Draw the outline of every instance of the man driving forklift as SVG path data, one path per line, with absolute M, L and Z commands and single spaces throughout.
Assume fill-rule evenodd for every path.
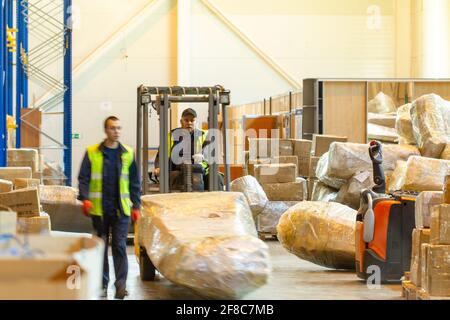
M 183 165 L 188 164 L 192 165 L 192 170 L 194 181 L 194 191 L 203 191 L 209 189 L 209 166 L 203 154 L 204 149 L 211 143 L 207 138 L 208 132 L 197 128 L 197 112 L 191 108 L 188 108 L 183 111 L 180 121 L 181 127 L 173 129 L 169 135 L 169 169 L 171 189 L 176 189 L 176 186 L 183 184 L 182 174 L 183 170 Z M 155 159 L 155 166 L 154 175 L 158 178 L 160 174 L 159 157 L 159 151 Z M 224 182 L 223 175 L 219 174 L 219 188 L 223 190 Z M 195 174 L 199 175 L 203 178 L 195 180 Z

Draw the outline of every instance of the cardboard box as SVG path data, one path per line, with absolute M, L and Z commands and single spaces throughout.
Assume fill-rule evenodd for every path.
M 412 236 L 412 252 L 411 259 L 410 278 L 411 282 L 418 287 L 421 287 L 421 275 L 422 261 L 423 263 L 421 248 L 422 244 L 428 244 L 430 241 L 430 229 L 414 229 Z
M 7 180 L 14 182 L 15 179 L 19 178 L 23 178 L 28 179 L 32 178 L 32 172 L 30 167 L 0 167 L 0 179 Z
M 19 178 L 14 180 L 14 186 L 16 190 L 20 189 L 29 188 L 39 188 L 40 182 L 40 180 L 38 179 L 27 179 Z
M 320 159 L 320 157 L 315 156 L 311 156 L 310 160 L 308 176 L 310 178 L 317 178 L 316 174 L 316 170 L 318 162 Z
M 329 151 L 329 148 L 332 142 L 347 142 L 347 137 L 336 136 L 330 135 L 322 135 L 314 134 L 313 137 L 313 144 L 314 156 L 319 157 L 325 153 Z
M 292 142 L 290 139 L 280 139 L 279 144 L 279 150 L 278 154 L 274 154 L 273 156 L 290 156 L 294 155 L 293 143 Z
M 421 284 L 423 289 L 426 290 L 427 290 L 427 285 L 428 283 L 427 278 L 428 258 L 428 252 L 430 245 L 431 244 L 425 244 L 425 243 L 421 245 L 421 266 L 420 264 L 421 272 Z
M 427 260 L 426 277 L 424 282 L 425 284 L 424 288 L 430 296 L 441 296 L 443 297 L 450 296 L 450 245 L 429 245 L 427 252 Z
M 450 204 L 444 204 L 432 207 L 431 211 L 432 211 L 431 215 L 430 224 L 430 243 L 438 245 L 450 245 Z
M 421 228 L 430 228 L 430 223 L 431 209 L 433 206 L 441 204 L 443 200 L 443 192 L 439 191 L 424 191 L 419 194 L 416 199 L 415 208 L 415 218 L 416 228 L 420 229 Z
M 0 234 L 16 234 L 17 217 L 17 213 L 12 211 L 1 211 L 2 209 L 0 206 Z
M 39 155 L 37 149 L 27 149 L 7 149 L 7 156 L 8 158 L 7 163 L 8 167 L 30 167 L 33 172 L 39 171 Z
M 97 237 L 75 236 L 67 235 L 61 236 L 39 235 L 27 235 L 28 249 L 36 254 L 32 258 L 13 255 L 9 258 L 5 253 L 0 260 L 0 299 L 17 300 L 55 300 L 98 299 L 101 288 L 104 245 L 103 241 Z M 17 242 L 12 240 L 5 245 L 7 252 L 18 252 L 22 255 L 28 251 Z
M 0 194 L 0 204 L 6 206 L 10 208 L 17 213 L 18 217 L 34 217 L 40 215 L 40 205 L 37 188 L 31 188 L 29 189 L 23 189 L 5 193 Z
M 259 164 L 254 166 L 255 173 L 255 177 L 261 184 L 268 183 L 282 183 L 295 182 L 297 174 L 297 168 L 295 164 Z
M 288 163 L 295 164 L 298 168 L 298 160 L 297 156 L 277 156 L 272 159 L 271 158 L 271 163 L 275 164 L 277 163 L 288 164 Z
M 294 150 L 294 155 L 296 155 L 298 159 L 298 174 L 299 176 L 308 177 L 309 173 L 309 169 L 311 153 L 312 145 L 312 141 L 308 140 L 293 140 Z
M 278 156 L 290 156 L 294 155 L 293 146 L 292 141 L 288 139 L 266 138 L 249 138 L 249 156 L 250 160 L 261 158 L 272 158 Z
M 248 166 L 247 167 L 249 176 L 250 175 L 255 176 L 255 172 L 254 169 L 255 165 L 260 164 L 271 164 L 272 162 L 271 158 L 263 158 L 259 159 L 249 160 Z
M 300 201 L 307 200 L 307 184 L 305 179 L 301 178 L 297 178 L 295 182 L 285 183 L 261 184 L 270 202 L 271 201 Z
M 37 217 L 19 217 L 17 221 L 17 233 L 22 234 L 46 234 L 50 233 L 51 229 L 51 221 L 49 215 L 46 213 L 42 213 Z
M 2 193 L 9 192 L 13 190 L 13 184 L 12 182 L 8 180 L 4 180 L 0 179 L 0 193 Z

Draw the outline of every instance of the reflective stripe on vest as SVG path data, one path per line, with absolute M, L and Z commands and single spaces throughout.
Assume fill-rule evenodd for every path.
M 208 132 L 207 130 L 199 130 L 203 133 L 197 138 L 197 140 L 193 142 L 196 143 L 196 147 L 194 147 L 194 150 L 201 150 L 204 143 L 205 143 Z M 171 157 L 171 153 L 172 149 L 174 146 L 175 142 L 172 138 L 170 133 L 169 133 L 168 137 L 169 149 L 168 148 L 169 152 L 168 151 L 169 158 Z M 204 170 L 205 174 L 208 174 L 209 169 L 209 165 L 206 161 L 202 161 L 202 166 Z M 197 147 L 199 146 L 200 148 Z
M 91 177 L 89 187 L 89 198 L 93 205 L 90 215 L 103 216 L 102 199 L 103 161 L 103 152 L 99 149 L 100 144 L 95 145 L 87 148 L 87 152 L 91 165 Z M 131 207 L 132 204 L 130 199 L 129 182 L 129 169 L 133 161 L 133 150 L 131 147 L 124 145 L 126 152 L 122 152 L 121 159 L 122 163 L 121 174 L 119 182 L 119 189 L 121 204 L 124 214 L 128 216 L 130 215 Z

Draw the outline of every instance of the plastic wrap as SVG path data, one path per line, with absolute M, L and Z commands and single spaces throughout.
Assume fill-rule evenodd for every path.
M 276 228 L 279 222 L 281 216 L 291 207 L 300 202 L 297 201 L 270 201 L 266 206 L 262 213 L 257 217 L 257 231 L 261 233 L 265 233 L 274 235 L 278 234 Z
M 234 192 L 239 192 L 243 193 L 247 200 L 254 218 L 255 217 L 262 212 L 268 201 L 269 201 L 267 196 L 262 187 L 254 176 L 245 176 L 235 180 L 231 182 L 230 189 Z
M 358 209 L 360 205 L 360 197 L 361 191 L 368 188 L 372 188 L 374 185 L 371 172 L 366 171 L 355 174 L 341 189 L 340 189 L 338 193 L 335 201 L 348 206 L 354 209 Z
M 428 95 L 424 95 L 413 102 L 411 108 L 411 116 L 414 135 L 415 138 L 423 156 L 430 157 L 439 158 L 447 143 L 450 143 L 450 102 L 447 101 L 435 94 L 430 94 Z
M 354 270 L 355 266 L 355 224 L 357 211 L 338 203 L 328 202 L 301 202 L 291 208 L 283 214 L 277 228 L 279 240 L 286 249 L 300 258 L 329 268 Z
M 142 197 L 143 208 L 142 217 L 138 223 L 138 238 L 139 244 L 145 247 L 152 262 L 155 266 L 168 280 L 191 289 L 205 298 L 234 299 L 239 298 L 265 284 L 271 272 L 268 249 L 267 245 L 256 237 L 257 233 L 253 219 L 247 201 L 241 193 L 231 192 L 208 192 L 206 193 L 185 193 L 152 195 Z
M 441 204 L 443 201 L 443 191 L 424 191 L 419 194 L 416 200 L 415 207 L 415 220 L 416 228 L 420 229 L 423 228 L 429 228 L 430 226 L 431 209 L 433 206 Z
M 367 128 L 368 139 L 378 140 L 383 141 L 390 142 L 394 142 L 398 141 L 398 135 L 396 129 L 383 126 L 371 123 L 368 123 Z
M 307 184 L 305 179 L 301 178 L 297 178 L 296 182 L 286 183 L 264 184 L 261 185 L 267 196 L 270 201 L 302 201 L 307 199 Z
M 338 193 L 338 190 L 328 186 L 325 184 L 319 181 L 317 181 L 314 185 L 311 198 L 311 201 L 321 201 L 326 202 L 335 201 Z
M 405 191 L 441 191 L 443 188 L 445 176 L 450 174 L 450 161 L 415 156 L 408 159 L 406 167 L 405 179 L 401 189 Z
M 396 108 L 395 103 L 391 97 L 387 95 L 382 92 L 379 92 L 375 97 L 375 98 L 369 101 L 368 104 L 368 112 L 373 113 L 384 114 L 389 113 L 396 112 Z
M 403 186 L 406 174 L 407 166 L 407 162 L 405 161 L 400 161 L 402 160 L 398 161 L 396 167 L 391 176 L 388 183 L 387 184 L 386 183 L 388 192 L 393 193 L 393 192 L 401 190 Z
M 17 225 L 17 233 L 22 234 L 26 233 L 27 234 L 49 234 L 51 230 L 51 221 L 49 215 L 43 212 L 37 217 L 32 217 L 18 218 Z
M 316 166 L 315 176 L 323 183 L 328 186 L 335 189 L 340 189 L 347 181 L 347 179 L 338 178 L 336 177 L 332 177 L 328 176 L 327 171 L 329 167 L 329 152 L 328 152 L 324 154 L 319 158 L 319 159 Z
M 397 113 L 380 114 L 374 113 L 370 113 L 369 111 L 368 116 L 368 123 L 390 128 L 395 128 L 396 123 L 396 119 Z
M 397 108 L 397 114 L 395 127 L 398 135 L 400 144 L 409 144 L 416 145 L 416 140 L 414 136 L 411 115 L 410 113 L 412 104 L 410 103 Z
M 317 168 L 316 173 L 319 179 L 324 182 L 327 183 L 324 179 L 325 176 L 329 178 L 338 178 L 346 181 L 352 177 L 355 173 L 365 171 L 372 172 L 372 163 L 370 159 L 368 150 L 369 144 L 344 143 L 335 142 L 331 144 L 327 161 L 321 168 Z M 416 155 L 421 155 L 417 147 L 408 145 L 383 144 L 383 167 L 385 172 L 392 171 L 395 169 L 396 161 L 401 160 L 406 160 L 410 157 Z
M 77 189 L 67 186 L 45 185 L 39 185 L 39 195 L 41 203 L 56 203 L 77 204 Z

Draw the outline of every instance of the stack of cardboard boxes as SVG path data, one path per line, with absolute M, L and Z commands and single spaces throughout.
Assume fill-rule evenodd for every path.
M 414 229 L 412 236 L 412 250 L 410 274 L 408 280 L 403 281 L 403 293 L 406 299 L 411 300 L 450 299 L 450 230 L 448 226 L 450 223 L 450 190 L 446 192 L 430 191 L 420 193 L 416 201 L 416 229 Z
M 17 233 L 48 233 L 50 230 L 50 219 L 48 215 L 42 211 L 39 199 L 39 189 L 40 179 L 32 179 L 33 173 L 38 172 L 36 164 L 38 158 L 36 150 L 26 149 L 24 150 L 18 149 L 8 150 L 8 163 L 12 167 L 4 167 L 0 168 L 0 205 L 6 208 L 11 211 L 16 214 L 16 224 L 15 229 Z M 5 212 L 4 215 L 9 215 Z
M 43 158 L 36 149 L 28 149 L 22 148 L 24 149 L 7 149 L 7 167 L 27 167 L 31 169 L 31 178 L 40 180 L 42 176 L 43 164 Z

